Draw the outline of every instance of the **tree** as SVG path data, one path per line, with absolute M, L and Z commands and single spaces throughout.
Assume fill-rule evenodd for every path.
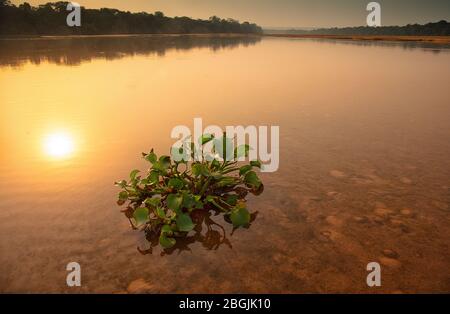
M 11 4 L 10 0 L 0 0 L 0 6 L 12 6 L 12 2 Z
M 162 11 L 156 11 L 153 15 L 144 12 L 134 13 L 107 8 L 95 9 L 87 9 L 82 7 L 83 21 L 81 27 L 69 27 L 66 22 L 68 1 L 51 2 L 34 7 L 26 2 L 16 6 L 8 0 L 0 0 L 0 35 L 58 35 L 81 34 L 131 34 L 154 33 L 215 33 L 219 32 L 230 33 L 259 33 L 263 31 L 256 25 L 241 24 L 237 21 L 232 19 L 226 20 L 214 17 L 209 20 L 193 19 L 186 17 L 167 18 Z

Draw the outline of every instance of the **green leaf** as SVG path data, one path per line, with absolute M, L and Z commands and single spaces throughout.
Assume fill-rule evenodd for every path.
M 193 195 L 194 204 L 193 206 L 197 209 L 203 209 L 204 207 L 204 206 L 201 200 L 201 196 L 199 195 Z
M 175 189 L 182 189 L 184 185 L 184 181 L 178 178 L 171 178 L 168 183 L 168 186 Z
M 149 205 L 153 207 L 154 208 L 158 207 L 159 204 L 160 206 L 161 200 L 159 197 L 152 198 L 150 197 L 148 198 L 143 202 L 147 205 Z
M 183 196 L 183 208 L 187 208 L 189 209 L 193 207 L 196 203 L 196 201 L 193 195 L 188 193 L 184 193 Z
M 158 217 L 163 219 L 167 217 L 166 216 L 164 209 L 163 211 L 163 208 L 159 207 L 156 207 L 156 213 Z
M 235 148 L 234 153 L 234 157 L 237 158 L 243 157 L 247 157 L 249 152 L 251 149 L 251 147 L 249 145 L 245 144 L 241 145 L 239 145 L 239 146 Z
M 214 135 L 212 134 L 203 134 L 199 139 L 199 143 L 201 143 L 201 145 L 204 145 L 214 139 Z
M 198 209 L 203 209 L 204 207 L 203 203 L 200 201 L 196 201 L 195 204 L 195 208 Z
M 158 171 L 151 171 L 148 177 L 150 183 L 155 184 L 159 183 L 159 175 Z
M 175 194 L 169 194 L 167 197 L 167 206 L 171 209 L 175 211 L 177 211 L 179 210 L 183 200 L 182 196 Z
M 164 248 L 170 248 L 174 246 L 176 242 L 177 241 L 173 238 L 167 236 L 170 236 L 174 233 L 169 225 L 163 225 L 161 229 L 159 240 L 160 245 Z
M 258 160 L 253 160 L 255 161 L 250 161 L 250 165 L 254 167 L 261 168 L 261 162 Z
M 130 172 L 130 178 L 132 181 L 136 179 L 136 175 L 140 172 L 138 169 L 136 169 Z
M 166 169 L 167 169 L 166 165 L 160 162 L 161 161 L 155 161 L 157 162 L 153 163 L 153 169 L 160 172 L 164 174 L 166 173 Z
M 152 164 L 156 162 L 157 160 L 157 156 L 153 151 L 153 149 L 149 154 L 145 155 L 144 159 L 152 163 Z
M 255 188 L 251 188 L 253 189 L 250 191 L 252 194 L 257 196 L 263 193 L 264 189 L 264 185 L 261 183 L 259 187 Z
M 173 232 L 170 226 L 168 225 L 163 225 L 161 229 L 161 234 L 163 234 L 172 235 L 173 233 Z
M 224 177 L 221 172 L 213 172 L 212 174 L 211 172 L 211 177 L 212 175 L 213 179 L 218 181 L 219 180 Z
M 214 159 L 211 163 L 211 167 L 214 169 L 218 169 L 220 166 L 220 162 L 218 160 Z
M 176 243 L 176 240 L 173 238 L 167 237 L 166 234 L 161 234 L 159 238 L 159 242 L 162 247 L 165 248 L 169 248 L 173 247 Z
M 119 200 L 124 201 L 126 201 L 128 198 L 128 193 L 125 191 L 121 191 L 118 195 Z
M 233 194 L 232 195 L 228 195 L 225 202 L 231 206 L 235 206 L 237 204 L 238 196 L 239 195 Z
M 210 174 L 209 170 L 206 168 L 204 164 L 198 163 L 196 163 L 192 165 L 192 172 L 194 176 L 198 176 L 201 175 L 205 176 L 209 176 Z
M 164 155 L 159 158 L 159 162 L 165 167 L 163 168 L 168 168 L 170 165 L 171 161 L 170 156 Z
M 176 223 L 179 230 L 183 232 L 188 232 L 192 230 L 195 226 L 192 221 L 189 215 L 184 213 L 177 215 Z
M 233 177 L 222 177 L 216 184 L 217 187 L 222 187 L 231 186 L 236 184 L 236 179 Z
M 138 196 L 138 191 L 137 193 L 136 189 L 132 188 L 129 188 L 128 191 L 128 196 L 131 197 Z
M 195 176 L 199 176 L 201 173 L 201 169 L 202 165 L 200 163 L 196 163 L 191 166 L 192 172 L 193 175 Z
M 241 176 L 245 174 L 251 170 L 252 170 L 252 165 L 245 165 L 241 167 L 240 166 L 239 173 Z
M 232 222 L 234 227 L 239 227 L 248 225 L 250 221 L 250 214 L 246 208 L 242 206 L 239 206 L 234 209 L 231 213 L 230 218 Z
M 254 171 L 251 171 L 247 172 L 244 178 L 244 182 L 248 185 L 257 189 L 260 187 L 261 183 L 260 179 Z
M 133 214 L 134 219 L 135 219 L 138 226 L 143 224 L 149 221 L 149 212 L 148 208 L 144 207 L 140 207 L 135 210 Z

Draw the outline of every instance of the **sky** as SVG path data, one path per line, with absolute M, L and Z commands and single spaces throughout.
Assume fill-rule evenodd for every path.
M 208 18 L 214 15 L 224 18 L 233 18 L 242 22 L 247 21 L 256 23 L 266 28 L 271 27 L 336 27 L 365 25 L 367 14 L 366 7 L 370 0 L 125 0 L 76 0 L 81 5 L 90 8 L 97 8 L 106 7 L 135 12 L 144 11 L 148 12 L 161 11 L 168 16 L 188 16 L 194 18 Z M 450 0 L 377 0 L 381 5 L 382 25 L 405 25 L 409 23 L 423 23 L 439 21 L 444 19 L 450 22 Z M 32 5 L 41 4 L 58 0 L 27 0 Z M 23 0 L 13 0 L 14 5 L 24 2 Z

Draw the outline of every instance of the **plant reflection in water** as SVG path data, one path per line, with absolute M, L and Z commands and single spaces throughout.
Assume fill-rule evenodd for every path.
M 207 209 L 199 209 L 192 212 L 192 217 L 195 227 L 188 236 L 184 237 L 178 238 L 176 243 L 172 248 L 161 250 L 161 256 L 170 255 L 177 251 L 179 255 L 183 251 L 191 251 L 190 245 L 198 242 L 207 250 L 217 250 L 220 246 L 225 245 L 232 250 L 232 245 L 227 236 L 227 232 L 222 225 L 213 220 L 211 216 L 219 216 L 219 212 L 215 212 Z M 142 255 L 153 254 L 153 247 L 159 246 L 159 233 L 146 228 L 144 232 L 148 248 L 143 249 L 139 247 L 137 249 Z M 251 214 L 250 224 L 247 227 L 248 229 L 258 216 L 258 211 Z M 233 228 L 230 236 L 232 236 L 236 228 Z

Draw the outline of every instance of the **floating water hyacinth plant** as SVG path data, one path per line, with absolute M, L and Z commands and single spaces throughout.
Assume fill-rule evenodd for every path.
M 159 238 L 159 244 L 166 249 L 173 247 L 176 243 L 177 238 L 184 237 L 196 227 L 192 216 L 196 210 L 210 210 L 223 213 L 227 222 L 232 223 L 234 228 L 249 226 L 251 216 L 246 205 L 246 197 L 249 192 L 255 195 L 260 195 L 263 191 L 264 187 L 255 170 L 261 167 L 261 163 L 255 160 L 243 165 L 238 162 L 239 158 L 247 157 L 251 148 L 247 145 L 241 145 L 230 149 L 229 140 L 225 135 L 219 139 L 215 139 L 213 135 L 205 134 L 199 140 L 198 149 L 194 143 L 189 143 L 189 149 L 177 148 L 172 150 L 171 156 L 165 155 L 158 157 L 152 149 L 149 153 L 143 153 L 143 158 L 152 165 L 146 174 L 141 175 L 138 169 L 131 171 L 129 181 L 124 180 L 114 183 L 123 190 L 118 194 L 118 204 L 122 206 L 128 202 L 128 206 L 123 211 L 130 221 L 134 228 L 143 229 L 147 232 Z M 205 158 L 203 152 L 204 147 L 208 142 L 213 142 L 212 154 Z M 201 157 L 199 161 L 195 159 L 197 150 L 201 150 Z M 186 158 L 174 158 L 174 155 L 192 157 L 193 162 Z

